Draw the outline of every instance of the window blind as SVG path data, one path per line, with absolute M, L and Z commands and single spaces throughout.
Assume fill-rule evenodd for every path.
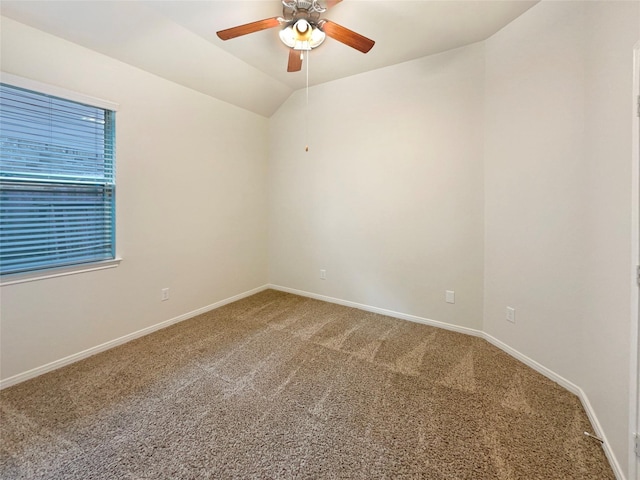
M 108 110 L 5 84 L 0 84 L 0 271 L 3 275 L 113 259 L 115 255 L 115 189 L 114 154 L 115 112 Z

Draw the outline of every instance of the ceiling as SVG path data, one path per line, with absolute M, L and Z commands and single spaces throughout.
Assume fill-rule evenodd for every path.
M 105 1 L 87 0 L 30 1 L 16 0 L 1 0 L 0 11 L 2 15 L 99 52 L 214 97 L 267 117 L 271 116 L 293 91 L 306 86 L 306 63 L 300 72 L 286 73 L 288 49 L 279 41 L 278 27 L 222 42 L 216 35 L 216 31 L 262 19 L 282 15 L 281 0 L 164 0 Z M 344 0 L 321 16 L 377 41 L 372 50 L 365 54 L 329 38 L 305 60 L 309 66 L 309 84 L 314 85 L 434 54 L 484 40 L 536 4 L 540 0 L 480 0 L 470 1 L 448 0 Z

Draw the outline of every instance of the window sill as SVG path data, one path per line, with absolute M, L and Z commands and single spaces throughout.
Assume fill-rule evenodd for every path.
M 117 267 L 123 259 L 118 257 L 115 259 L 92 263 L 77 265 L 43 271 L 4 275 L 0 280 L 0 286 L 5 286 L 41 280 L 65 276 Z

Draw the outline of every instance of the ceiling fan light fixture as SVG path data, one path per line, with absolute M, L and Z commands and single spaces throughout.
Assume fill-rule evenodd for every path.
M 326 37 L 324 33 L 319 28 L 315 27 L 305 20 L 301 19 L 281 30 L 279 35 L 282 42 L 289 47 L 295 50 L 303 50 L 307 51 L 317 47 L 322 44 Z
M 309 39 L 311 35 L 311 26 L 305 19 L 299 19 L 293 26 L 294 31 L 296 35 L 297 40 L 305 41 Z
M 325 33 L 323 31 L 316 27 L 314 27 L 312 31 L 311 37 L 309 43 L 310 41 L 311 48 L 315 48 L 319 46 L 319 45 L 323 43 L 326 37 Z

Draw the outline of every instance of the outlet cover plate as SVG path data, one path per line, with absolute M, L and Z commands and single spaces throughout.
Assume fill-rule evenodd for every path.
M 510 322 L 515 324 L 515 309 L 512 307 L 506 307 L 506 320 Z

